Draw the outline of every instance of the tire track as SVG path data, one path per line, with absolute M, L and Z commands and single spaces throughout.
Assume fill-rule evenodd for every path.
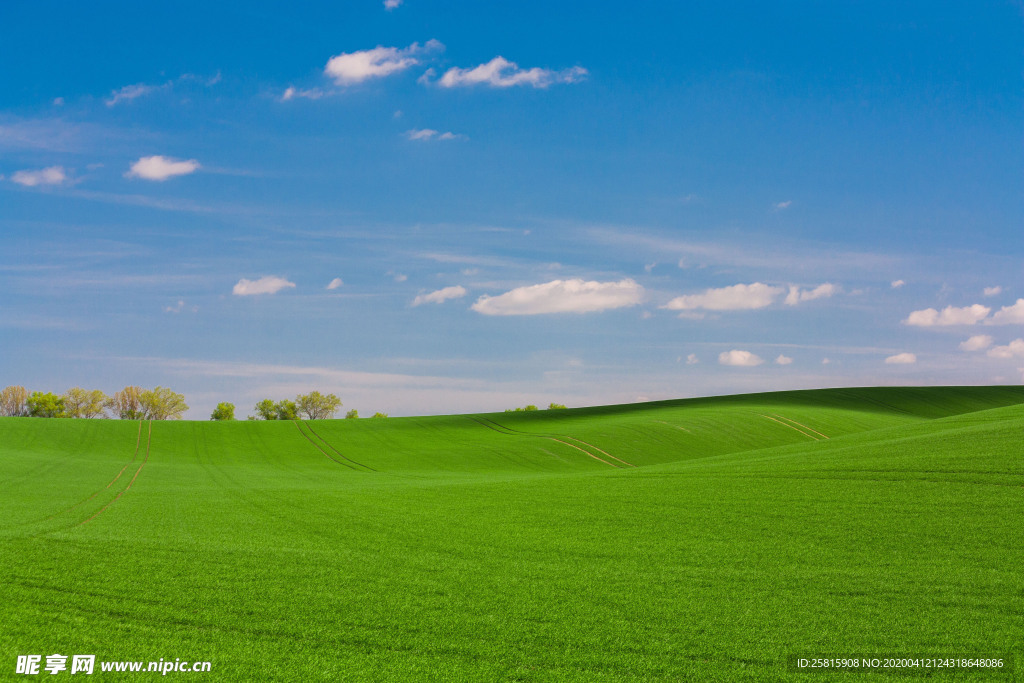
M 568 436 L 526 432 L 512 429 L 487 418 L 474 416 L 470 419 L 492 430 L 502 434 L 513 436 L 524 436 L 551 440 L 573 448 L 604 464 L 617 468 L 621 467 L 598 456 L 581 447 L 563 440 L 568 439 L 588 446 L 619 462 L 631 467 L 634 466 L 590 444 Z
M 377 470 L 364 464 L 357 462 L 346 456 L 337 449 L 325 439 L 316 432 L 309 423 L 305 423 L 305 426 L 308 431 L 332 451 L 349 462 L 364 468 L 370 471 L 376 472 Z
M 116 497 L 89 518 L 79 523 L 79 526 L 83 525 L 94 519 L 105 511 L 132 487 L 148 460 L 150 453 L 153 420 L 149 420 L 149 424 L 147 440 L 146 453 L 144 458 L 126 488 L 119 492 Z M 141 434 L 141 420 L 140 422 L 140 436 Z
M 788 423 L 770 416 L 762 414 L 758 414 L 761 416 L 772 421 L 787 427 L 802 434 L 803 435 L 816 441 L 819 441 L 820 439 L 807 432 L 804 431 Z
M 336 463 L 346 467 L 354 471 L 362 471 L 354 467 L 350 464 L 335 458 L 322 448 L 307 434 L 302 429 L 299 425 L 300 420 L 292 420 L 301 435 L 326 457 Z
M 784 417 L 780 415 L 772 413 L 772 415 L 797 425 L 822 437 L 826 440 L 830 438 L 826 435 L 803 424 L 796 421 L 791 418 Z
M 121 469 L 118 473 L 103 489 L 99 489 L 87 498 L 75 504 L 70 507 L 55 513 L 46 518 L 48 520 L 70 511 L 88 502 L 105 490 L 109 489 L 122 475 L 127 468 L 135 461 L 138 455 L 141 442 L 141 433 L 144 420 L 140 420 L 136 446 L 132 457 Z

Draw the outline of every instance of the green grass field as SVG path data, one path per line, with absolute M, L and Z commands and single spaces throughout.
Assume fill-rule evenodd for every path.
M 225 681 L 444 681 L 879 680 L 884 675 L 792 673 L 786 659 L 795 654 L 1016 656 L 1016 673 L 959 675 L 955 680 L 1024 680 L 1024 388 L 1020 387 L 844 389 L 764 394 L 532 413 L 310 422 L 134 422 L 0 418 L 0 651 L 0 679 L 31 679 L 13 674 L 18 654 L 96 654 L 99 660 L 206 660 L 211 673 L 169 673 L 170 678 Z M 100 673 L 99 679 L 145 679 L 155 674 Z

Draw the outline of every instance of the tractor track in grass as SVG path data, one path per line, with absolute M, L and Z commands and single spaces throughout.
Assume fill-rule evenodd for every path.
M 148 460 L 150 453 L 153 421 L 149 419 L 149 425 L 147 438 L 146 453 L 143 459 L 128 485 L 121 491 L 112 500 L 91 516 L 78 524 L 80 526 L 85 524 L 94 519 L 101 514 L 120 498 L 125 493 L 132 487 Z M 141 420 L 140 422 L 140 437 L 141 435 Z M 115 480 L 121 476 L 120 472 Z M 138 451 L 137 446 L 136 455 Z
M 365 471 L 358 469 L 351 464 L 337 459 L 332 456 L 314 441 L 299 425 L 300 420 L 292 420 L 301 435 L 326 457 L 332 461 L 348 468 L 354 471 Z
M 820 441 L 821 439 L 787 422 L 783 421 L 786 418 L 780 419 L 767 415 L 758 413 L 760 416 L 789 428 L 816 441 Z M 829 437 L 823 437 L 827 439 Z
M 796 421 L 791 418 L 786 417 L 773 413 L 772 415 L 776 417 L 787 421 L 816 434 L 827 440 L 831 438 L 830 437 L 816 430 Z
M 68 512 L 88 502 L 104 491 L 108 489 L 121 477 L 124 472 L 136 459 L 138 455 L 141 442 L 141 433 L 144 420 L 139 420 L 139 429 L 137 435 L 137 441 L 132 458 L 125 464 L 114 478 L 102 489 L 97 490 L 89 497 L 65 509 L 55 513 L 45 519 L 49 520 L 57 516 Z
M 358 462 L 346 456 L 337 449 L 330 443 L 316 432 L 308 422 L 303 425 L 309 430 L 309 432 L 336 454 L 347 461 L 365 469 L 369 471 L 376 472 L 377 470 L 364 464 Z
M 513 429 L 489 419 L 473 415 L 470 419 L 496 432 L 512 436 L 526 436 L 551 440 L 573 448 L 604 464 L 617 468 L 621 466 L 602 458 L 579 446 L 564 440 L 567 439 L 589 447 L 622 464 L 629 467 L 636 466 L 612 455 L 593 445 L 570 436 L 526 432 Z

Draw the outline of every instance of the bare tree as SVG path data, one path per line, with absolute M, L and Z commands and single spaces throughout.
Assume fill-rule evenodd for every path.
M 22 386 L 7 386 L 0 394 L 0 416 L 10 416 L 14 417 L 27 415 L 27 401 L 30 393 Z

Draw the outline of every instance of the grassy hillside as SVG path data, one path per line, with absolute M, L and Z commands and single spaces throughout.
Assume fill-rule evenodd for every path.
M 301 423 L 173 423 L 0 419 L 0 601 L 0 645 L 12 673 L 17 654 L 94 653 L 99 660 L 209 659 L 209 680 L 492 681 L 803 680 L 784 665 L 791 654 L 1024 654 L 1024 389 L 954 388 L 854 389 L 751 395 L 560 411 Z

